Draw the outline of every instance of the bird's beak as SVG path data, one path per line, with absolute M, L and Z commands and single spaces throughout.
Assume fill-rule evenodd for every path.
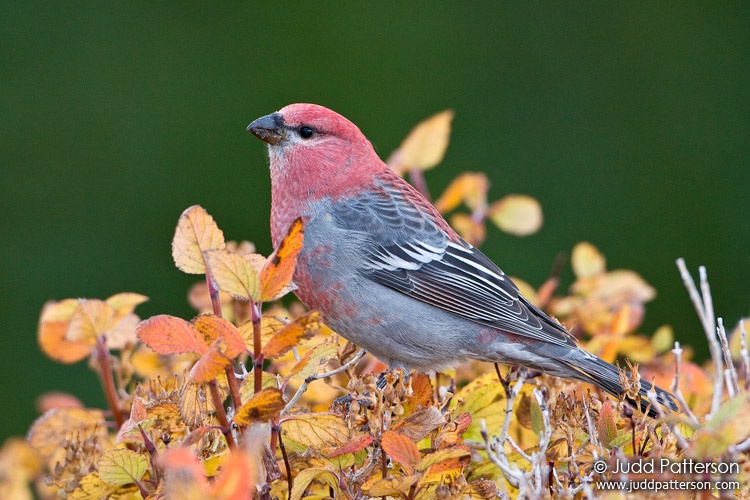
M 251 132 L 260 139 L 265 142 L 272 145 L 279 144 L 285 137 L 284 119 L 279 113 L 274 113 L 259 118 L 252 122 L 246 129 Z

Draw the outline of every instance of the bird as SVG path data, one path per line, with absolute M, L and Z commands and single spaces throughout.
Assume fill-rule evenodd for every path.
M 319 310 L 324 322 L 340 335 L 374 355 L 391 368 L 431 372 L 451 368 L 469 359 L 524 367 L 563 378 L 590 383 L 638 408 L 621 384 L 618 368 L 581 348 L 574 337 L 561 325 L 525 298 L 510 278 L 486 255 L 458 235 L 423 195 L 382 162 L 368 139 L 353 122 L 324 106 L 297 102 L 253 121 L 246 129 L 266 143 L 269 157 L 271 184 L 271 237 L 276 248 L 296 218 L 304 222 L 304 239 L 293 276 L 296 295 L 307 308 Z M 651 406 L 647 396 L 651 383 L 640 381 L 640 409 L 655 417 L 664 412 Z M 658 403 L 671 410 L 678 409 L 671 393 L 654 386 Z

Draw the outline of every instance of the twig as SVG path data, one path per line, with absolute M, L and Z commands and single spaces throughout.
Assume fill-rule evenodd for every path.
M 99 363 L 99 373 L 103 389 L 109 406 L 112 412 L 118 429 L 120 429 L 125 421 L 124 417 L 121 411 L 117 395 L 110 359 L 110 353 L 106 345 L 106 340 L 105 336 L 99 336 L 96 341 L 96 356 Z
M 744 385 L 746 392 L 750 393 L 750 355 L 748 351 L 747 334 L 744 324 L 744 320 L 740 319 L 740 332 L 741 346 L 740 355 L 742 360 Z
M 501 470 L 508 481 L 513 487 L 518 488 L 520 483 L 520 478 L 522 472 L 512 470 L 509 465 L 505 454 L 499 439 L 495 438 L 491 441 L 487 429 L 485 420 L 481 418 L 480 422 L 481 434 L 485 443 L 485 450 L 490 460 Z M 497 452 L 493 448 L 492 444 L 499 444 Z
M 668 423 L 667 424 L 669 428 L 675 437 L 677 442 L 678 449 L 683 450 L 687 450 L 689 446 L 686 440 L 681 434 L 679 430 L 674 423 Z M 653 407 L 660 417 L 664 417 L 664 412 L 661 405 L 658 402 L 656 391 L 654 390 L 652 385 L 652 388 L 647 391 L 647 396 Z
M 670 388 L 678 403 L 683 413 L 688 416 L 692 424 L 696 427 L 700 425 L 698 420 L 689 407 L 682 393 L 679 385 L 681 376 L 682 354 L 683 351 L 680 346 L 679 342 L 675 341 L 675 346 L 672 352 L 675 356 L 676 365 L 675 366 L 675 374 Z M 657 409 L 661 410 L 661 406 Z
M 287 414 L 296 404 L 307 389 L 308 385 L 313 381 L 326 378 L 337 374 L 348 369 L 353 366 L 356 365 L 366 352 L 365 349 L 360 349 L 360 351 L 349 361 L 343 365 L 328 372 L 312 375 L 306 378 L 300 386 L 292 398 L 287 404 L 281 413 L 281 415 Z
M 260 392 L 262 388 L 262 372 L 263 358 L 261 342 L 261 315 L 260 306 L 258 303 L 251 300 L 251 318 L 253 329 L 253 351 L 254 356 L 253 360 L 254 392 L 256 394 Z
M 726 368 L 725 372 L 725 376 L 727 380 L 727 389 L 730 399 L 739 393 L 739 388 L 737 374 L 732 360 L 725 329 L 722 318 L 718 317 L 718 323 L 717 332 L 720 342 Z
M 687 269 L 684 259 L 679 258 L 676 262 L 683 280 L 703 326 L 707 338 L 714 367 L 714 389 L 711 410 L 707 416 L 708 420 L 718 411 L 723 396 L 724 376 L 724 370 L 721 349 L 717 338 L 713 307 L 710 289 L 708 282 L 705 266 L 699 266 L 699 275 L 702 294 L 698 292 L 694 281 Z

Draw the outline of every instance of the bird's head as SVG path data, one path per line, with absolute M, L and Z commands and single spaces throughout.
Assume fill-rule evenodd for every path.
M 304 197 L 314 190 L 318 196 L 325 195 L 335 196 L 339 190 L 344 188 L 344 179 L 348 185 L 361 176 L 371 176 L 374 172 L 387 168 L 377 156 L 369 142 L 356 125 L 341 115 L 323 106 L 304 103 L 290 104 L 276 112 L 256 119 L 246 129 L 268 144 L 272 180 L 275 188 L 290 190 L 305 189 L 306 193 L 294 193 Z

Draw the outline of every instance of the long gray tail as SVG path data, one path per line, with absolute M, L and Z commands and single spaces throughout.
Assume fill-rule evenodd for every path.
M 647 396 L 648 391 L 653 387 L 651 383 L 641 379 L 639 392 L 640 402 L 628 397 L 625 392 L 620 382 L 619 369 L 613 365 L 591 354 L 579 349 L 583 356 L 576 360 L 562 359 L 562 362 L 578 375 L 578 379 L 595 385 L 618 398 L 623 397 L 632 406 L 653 417 L 659 417 L 659 410 L 653 407 Z M 672 394 L 659 387 L 654 387 L 657 401 L 663 406 L 672 411 L 677 411 L 678 407 Z

